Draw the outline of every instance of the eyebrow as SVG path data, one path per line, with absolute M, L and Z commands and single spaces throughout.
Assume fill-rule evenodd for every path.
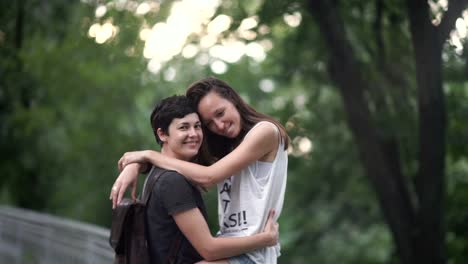
M 190 125 L 193 123 L 189 122 L 183 122 L 181 123 L 177 124 L 179 125 Z M 195 124 L 202 123 L 200 122 L 202 121 L 197 121 L 192 124 Z
M 216 108 L 213 113 L 215 114 L 213 115 L 215 115 L 221 111 L 224 111 L 225 110 L 225 106 L 221 106 L 217 108 Z M 208 125 L 211 121 L 212 123 L 212 119 L 208 121 L 209 120 L 204 119 L 202 120 L 205 125 Z

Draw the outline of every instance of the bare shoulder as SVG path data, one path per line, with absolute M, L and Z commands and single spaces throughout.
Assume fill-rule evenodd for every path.
M 278 129 L 275 124 L 265 121 L 261 121 L 255 126 L 251 129 L 245 138 L 246 141 L 256 142 L 256 146 L 261 148 L 267 152 L 274 151 L 278 148 L 279 140 L 279 133 Z
M 249 131 L 246 137 L 253 137 L 262 139 L 267 140 L 273 140 L 277 139 L 279 134 L 279 130 L 277 126 L 274 124 L 270 122 L 266 121 L 261 121 Z
M 264 161 L 270 161 L 274 160 L 277 150 L 279 146 L 279 135 L 280 137 L 279 131 L 276 125 L 270 122 L 262 121 L 257 124 L 256 126 L 251 129 L 245 139 L 245 140 L 249 141 L 254 142 L 255 147 L 263 150 L 263 155 L 257 160 Z

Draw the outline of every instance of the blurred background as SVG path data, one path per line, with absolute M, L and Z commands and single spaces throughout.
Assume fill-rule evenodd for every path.
M 194 0 L 169 1 L 103 0 L 62 1 L 58 0 L 16 0 L 0 2 L 0 204 L 32 210 L 105 227 L 110 227 L 111 204 L 108 198 L 111 186 L 118 174 L 117 161 L 126 150 L 159 149 L 151 130 L 149 118 L 154 103 L 165 97 L 184 93 L 188 84 L 207 76 L 215 76 L 228 82 L 257 110 L 275 117 L 285 125 L 291 139 L 287 192 L 280 222 L 282 253 L 278 263 L 464 263 L 468 256 L 468 1 L 431 0 L 427 1 L 381 0 L 364 1 Z M 211 190 L 206 195 L 212 231 L 217 231 L 216 190 Z

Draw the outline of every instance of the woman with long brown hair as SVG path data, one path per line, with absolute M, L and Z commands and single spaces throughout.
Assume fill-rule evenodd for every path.
M 162 156 L 159 152 L 151 150 L 128 152 L 118 161 L 119 170 L 131 163 L 151 163 L 159 167 L 170 170 L 175 170 L 200 186 L 207 187 L 218 185 L 218 209 L 220 229 L 219 235 L 229 237 L 252 235 L 261 231 L 267 220 L 270 209 L 275 209 L 275 221 L 280 216 L 283 204 L 287 177 L 287 151 L 289 140 L 285 129 L 279 122 L 268 116 L 258 112 L 242 100 L 236 91 L 225 82 L 215 78 L 209 77 L 193 83 L 188 89 L 186 95 L 193 102 L 202 120 L 206 135 L 208 149 L 215 162 L 208 166 L 183 161 Z M 280 254 L 278 245 L 252 252 L 226 260 L 230 263 L 276 263 Z M 128 186 L 137 180 L 119 177 L 116 181 L 111 196 L 114 203 L 119 203 Z

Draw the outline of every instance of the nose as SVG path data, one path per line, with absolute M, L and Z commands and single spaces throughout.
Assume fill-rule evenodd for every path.
M 219 132 L 223 132 L 224 130 L 224 123 L 222 121 L 218 120 L 214 120 L 213 123 L 214 123 L 216 128 Z
M 189 137 L 193 137 L 197 136 L 197 132 L 195 128 L 193 127 L 191 127 L 188 131 L 189 133 Z

